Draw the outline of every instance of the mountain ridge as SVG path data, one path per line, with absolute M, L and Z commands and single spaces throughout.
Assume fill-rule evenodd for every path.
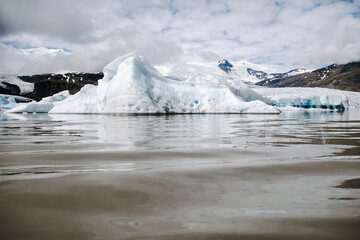
M 209 64 L 174 64 L 166 66 L 158 66 L 157 68 L 165 77 L 179 81 L 184 81 L 188 78 L 202 80 L 210 74 L 213 77 L 225 77 L 252 85 L 262 86 L 272 88 L 295 87 L 318 87 L 360 92 L 360 62 L 354 62 L 346 64 L 333 64 L 326 67 L 314 70 L 298 69 L 294 69 L 279 73 L 274 70 L 283 69 L 281 68 L 270 70 L 271 66 L 264 66 L 255 64 L 245 61 L 240 61 L 232 63 L 225 59 L 223 59 L 217 62 Z M 102 72 L 96 73 L 72 72 L 70 73 L 61 74 L 49 73 L 45 74 L 25 75 L 18 76 L 14 75 L 0 75 L 0 94 L 17 95 L 33 99 L 38 101 L 44 98 L 65 90 L 69 90 L 70 94 L 74 94 L 80 90 L 84 85 L 89 84 L 97 85 L 99 80 L 105 76 Z
M 293 76 L 287 76 L 271 79 L 266 79 L 255 84 L 261 86 L 276 88 L 289 87 L 317 87 L 350 91 L 360 92 L 360 62 L 351 62 L 346 64 L 332 64 L 328 66 L 308 72 L 300 74 Z
M 26 97 L 38 101 L 45 97 L 47 97 L 65 90 L 69 90 L 70 94 L 74 94 L 80 90 L 84 85 L 89 84 L 97 85 L 99 79 L 103 78 L 104 74 L 101 72 L 95 73 L 71 72 L 73 73 L 58 74 L 50 73 L 30 75 L 26 75 L 16 76 L 16 78 L 21 80 L 26 83 L 33 83 L 33 90 L 22 93 L 20 87 L 13 82 L 6 82 L 6 80 L 1 82 L 5 87 L 0 86 L 0 94 L 18 95 Z

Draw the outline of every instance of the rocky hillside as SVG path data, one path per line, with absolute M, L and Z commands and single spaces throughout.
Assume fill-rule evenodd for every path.
M 69 90 L 71 94 L 78 92 L 84 85 L 88 84 L 92 84 L 97 85 L 97 81 L 103 77 L 103 73 L 68 73 L 64 74 L 45 74 L 26 76 L 18 76 L 16 77 L 26 83 L 33 83 L 33 90 L 31 91 L 22 92 L 18 85 L 13 84 L 14 80 L 13 78 L 9 83 L 4 80 L 1 82 L 0 89 L 0 94 L 18 95 L 30 98 L 38 101 L 45 97 L 50 96 L 56 93 L 60 92 L 64 90 Z M 10 76 L 6 76 L 5 78 Z
M 276 88 L 281 87 L 317 87 L 335 89 L 343 90 L 360 92 L 360 62 L 354 62 L 342 65 L 333 64 L 329 66 L 309 72 L 292 76 L 287 76 L 260 81 L 256 85 Z

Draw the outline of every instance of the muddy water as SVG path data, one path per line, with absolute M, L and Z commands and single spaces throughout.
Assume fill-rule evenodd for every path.
M 1 115 L 0 128 L 0 239 L 7 239 L 338 239 L 357 239 L 360 235 L 360 192 L 359 188 L 360 150 L 360 111 L 351 110 L 343 112 L 285 112 L 277 115 L 187 115 L 147 116 L 117 115 Z

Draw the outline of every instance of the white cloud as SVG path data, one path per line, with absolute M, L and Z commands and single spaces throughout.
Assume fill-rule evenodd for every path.
M 1 0 L 0 5 L 0 41 L 11 46 L 0 45 L 1 57 L 8 60 L 0 60 L 0 72 L 46 72 L 66 69 L 81 71 L 100 71 L 102 67 L 117 56 L 133 51 L 146 56 L 152 64 L 172 61 L 212 61 L 219 57 L 234 60 L 246 59 L 257 63 L 276 64 L 281 63 L 289 67 L 316 67 L 333 62 L 344 63 L 350 61 L 360 60 L 359 46 L 360 42 L 360 1 L 294 0 L 260 0 L 256 1 L 246 0 L 199 0 L 195 1 L 185 0 L 154 0 L 150 1 L 132 0 L 107 0 L 103 1 L 67 0 L 50 1 L 42 0 Z M 41 59 L 12 53 L 18 50 L 10 47 L 44 47 L 65 48 L 72 51 L 71 57 L 59 56 Z
M 339 48 L 338 46 L 333 45 L 329 45 L 325 47 L 322 48 L 321 52 L 311 55 L 311 60 L 315 63 L 319 64 L 326 63 L 333 63 L 344 64 L 353 61 L 359 61 L 360 51 L 360 42 L 355 42 L 357 43 L 348 43 L 343 47 Z

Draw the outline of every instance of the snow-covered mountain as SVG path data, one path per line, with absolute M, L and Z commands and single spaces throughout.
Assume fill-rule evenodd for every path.
M 299 74 L 310 71 L 305 69 L 296 69 L 290 70 L 282 66 L 276 65 L 260 65 L 251 63 L 245 60 L 230 62 L 225 59 L 223 59 L 217 62 L 203 63 L 173 64 L 168 64 L 157 66 L 155 66 L 159 72 L 168 77 L 174 79 L 180 79 L 189 78 L 197 79 L 197 81 L 201 81 L 201 79 L 206 79 L 210 74 L 216 76 L 224 76 L 230 78 L 249 84 L 254 84 L 261 81 Z
M 20 54 L 27 55 L 31 55 L 37 57 L 43 56 L 46 55 L 52 56 L 63 55 L 69 55 L 72 53 L 64 49 L 56 48 L 49 48 L 41 47 L 37 47 L 35 48 L 31 48 L 17 49 L 17 53 Z
M 247 72 L 251 75 L 254 76 L 258 79 L 256 83 L 260 82 L 261 81 L 273 81 L 280 78 L 284 78 L 290 76 L 294 76 L 300 74 L 307 73 L 305 72 L 310 72 L 313 70 L 301 69 L 303 68 L 293 69 L 292 70 L 282 73 L 267 73 L 262 71 L 256 70 L 250 69 L 252 68 L 247 68 Z
M 306 71 L 300 74 L 292 75 L 280 76 L 273 79 L 269 79 L 256 83 L 256 85 L 261 86 L 272 87 L 270 88 L 278 87 L 319 87 L 343 90 L 360 92 L 360 62 L 352 62 L 345 64 L 333 64 L 310 72 Z

